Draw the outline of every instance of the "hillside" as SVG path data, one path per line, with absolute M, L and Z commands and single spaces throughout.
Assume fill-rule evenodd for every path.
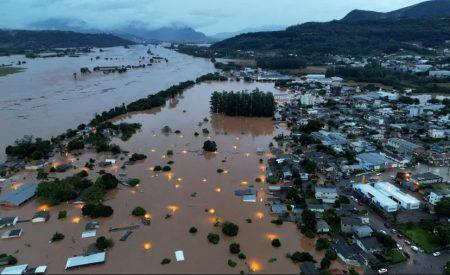
M 422 3 L 387 13 L 382 13 L 356 10 L 350 13 L 342 20 L 320 23 L 306 23 L 290 27 L 283 31 L 250 33 L 227 39 L 212 45 L 213 50 L 225 53 L 235 50 L 250 50 L 262 52 L 295 52 L 302 55 L 307 55 L 315 53 L 322 54 L 366 54 L 374 52 L 383 52 L 388 53 L 395 52 L 401 49 L 407 49 L 419 51 L 424 50 L 419 46 L 443 46 L 450 37 L 450 0 L 435 0 Z
M 443 45 L 445 41 L 450 39 L 450 19 L 403 19 L 399 20 L 382 20 L 357 22 L 335 21 L 324 23 L 308 23 L 288 28 L 284 31 L 243 34 L 217 43 L 211 47 L 215 50 L 239 50 L 274 51 L 296 51 L 302 54 L 319 53 L 344 54 L 366 54 L 373 51 L 386 52 L 394 52 L 404 48 L 412 49 L 417 48 L 410 43 L 420 43 L 426 46 Z
M 345 21 L 354 21 L 377 20 L 395 19 L 404 18 L 416 19 L 425 18 L 429 18 L 450 17 L 450 0 L 431 0 L 397 10 L 385 13 L 379 12 L 359 10 L 355 10 L 346 15 L 342 20 Z
M 56 48 L 81 47 L 104 47 L 121 46 L 129 44 L 133 44 L 133 42 L 118 37 L 110 34 L 94 34 L 80 33 L 69 31 L 49 31 L 9 30 L 0 30 L 0 51 L 8 51 L 12 53 L 21 52 L 28 50 L 42 50 Z
M 154 29 L 149 30 L 144 28 L 138 27 L 129 27 L 114 31 L 117 33 L 126 34 L 135 36 L 140 37 L 149 41 L 167 42 L 184 43 L 210 43 L 215 41 L 204 34 L 193 29 L 189 27 L 171 27 L 165 27 Z
M 140 21 L 131 21 L 120 27 L 104 30 L 94 28 L 84 21 L 70 18 L 51 18 L 46 20 L 36 21 L 30 24 L 28 28 L 35 30 L 51 30 L 72 31 L 84 33 L 100 33 L 107 32 L 128 40 L 139 42 L 165 42 L 188 43 L 210 43 L 217 40 L 208 37 L 204 34 L 186 26 L 181 26 L 173 25 L 157 28 L 153 28 L 147 24 Z

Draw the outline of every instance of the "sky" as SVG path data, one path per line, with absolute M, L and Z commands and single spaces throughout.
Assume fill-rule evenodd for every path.
M 181 25 L 191 27 L 208 35 L 223 32 L 237 31 L 242 29 L 276 25 L 287 26 L 310 21 L 327 21 L 341 18 L 350 11 L 354 9 L 359 9 L 379 11 L 390 11 L 424 1 L 422 0 L 0 0 L 0 28 L 21 29 L 36 26 L 36 22 L 52 20 L 63 20 L 89 28 L 105 30 L 113 30 L 132 24 L 138 24 L 150 29 L 172 25 Z

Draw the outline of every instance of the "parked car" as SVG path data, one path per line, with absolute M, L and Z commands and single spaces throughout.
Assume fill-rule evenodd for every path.
M 416 246 L 412 245 L 411 248 L 414 252 L 418 252 L 419 250 L 420 249 Z
M 379 232 L 383 234 L 387 235 L 387 232 L 384 230 L 380 230 Z
M 403 239 L 403 235 L 399 234 L 397 234 L 397 237 L 401 239 L 402 237 Z
M 441 255 L 441 254 L 438 250 L 436 253 L 435 251 L 432 255 L 435 257 L 437 257 Z
M 395 229 L 391 229 L 392 233 L 397 234 L 397 230 Z
M 403 247 L 398 243 L 397 242 L 397 247 L 401 252 L 403 249 Z
M 378 270 L 378 274 L 382 274 L 387 273 L 388 270 L 386 268 L 382 268 Z
M 411 242 L 408 240 L 404 240 L 405 244 L 410 245 L 411 245 Z

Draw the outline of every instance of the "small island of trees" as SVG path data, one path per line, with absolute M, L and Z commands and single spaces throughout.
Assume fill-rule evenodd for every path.
M 249 93 L 244 91 L 238 92 L 225 92 L 227 91 L 220 92 L 214 91 L 211 97 L 210 104 L 211 112 L 223 114 L 231 116 L 265 117 L 273 117 L 276 105 L 274 97 L 272 93 L 265 93 L 256 89 Z

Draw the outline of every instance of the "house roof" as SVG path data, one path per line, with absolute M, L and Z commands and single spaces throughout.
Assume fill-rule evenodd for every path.
M 341 217 L 341 225 L 347 225 L 358 226 L 362 226 L 363 224 L 361 220 L 361 219 L 353 217 Z
M 6 204 L 15 206 L 19 206 L 28 200 L 35 196 L 36 190 L 38 185 L 36 184 L 26 184 L 21 186 L 15 190 L 5 194 L 1 195 L 0 196 L 0 204 Z
M 320 274 L 319 270 L 317 268 L 313 262 L 309 261 L 301 264 L 300 268 L 301 274 L 308 274 L 306 275 L 313 274 Z
M 50 212 L 48 211 L 38 211 L 38 213 L 37 211 L 33 217 L 33 219 L 38 218 L 45 218 L 45 219 L 49 218 L 50 214 Z
M 86 256 L 79 256 L 68 258 L 67 260 L 65 269 L 68 269 L 82 266 L 96 264 L 105 262 L 106 254 L 105 252 L 101 252 L 99 253 L 93 254 Z
M 359 240 L 364 247 L 368 250 L 377 250 L 382 248 L 382 246 L 381 244 L 376 237 L 365 237 L 367 238 L 363 238 L 359 239 Z

